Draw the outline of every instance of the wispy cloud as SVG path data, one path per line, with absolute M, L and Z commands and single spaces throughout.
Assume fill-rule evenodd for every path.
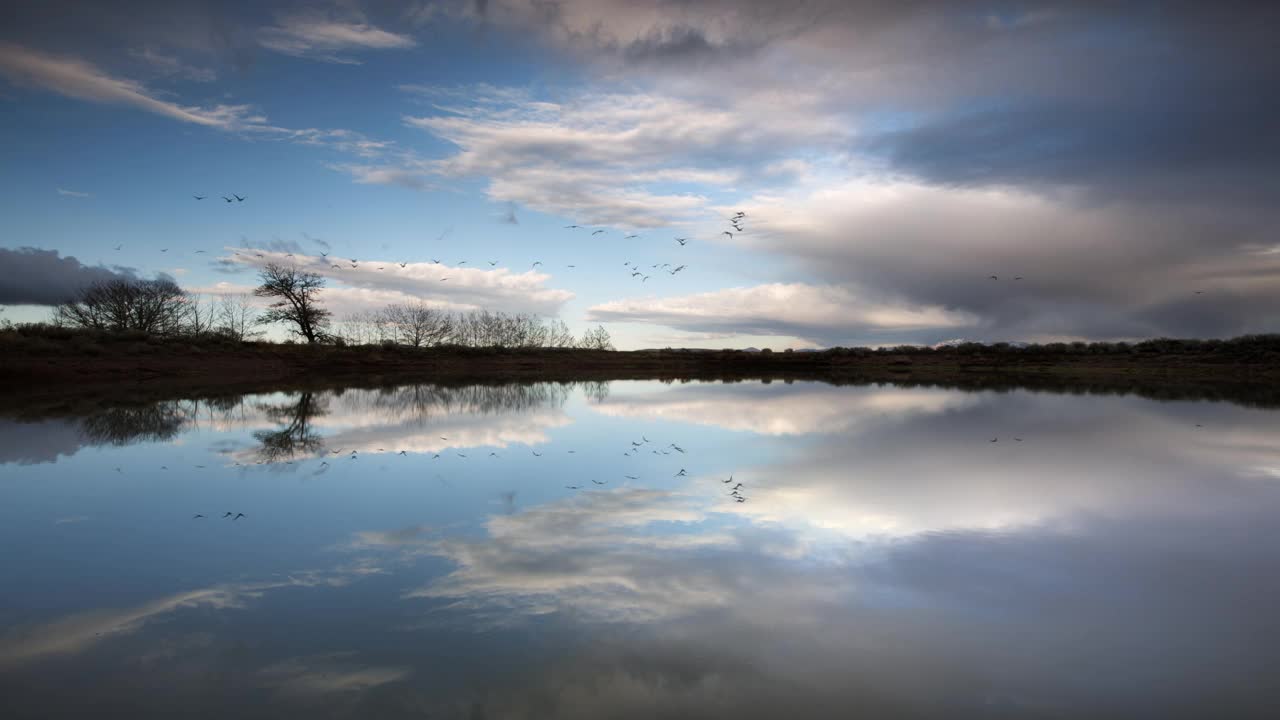
M 217 73 L 211 68 L 196 67 L 183 62 L 178 57 L 161 53 L 149 47 L 138 49 L 129 50 L 130 56 L 141 61 L 157 74 L 167 77 L 174 77 L 195 82 L 207 83 L 217 80 Z
M 127 105 L 184 122 L 227 130 L 276 130 L 266 125 L 266 118 L 254 113 L 248 105 L 185 106 L 164 99 L 135 81 L 116 77 L 88 62 L 75 58 L 52 55 L 13 44 L 0 44 L 0 73 L 16 84 L 40 88 L 73 98 L 99 103 Z
M 90 198 L 94 196 L 90 193 L 71 190 L 58 187 L 56 191 L 58 195 L 80 198 Z
M 555 315 L 563 305 L 574 297 L 573 292 L 546 287 L 551 275 L 531 270 L 515 272 L 505 267 L 482 269 L 465 267 L 460 263 L 358 259 L 353 266 L 351 258 L 310 256 L 293 245 L 274 249 L 227 248 L 232 254 L 217 259 L 225 266 L 260 268 L 270 263 L 291 265 L 323 275 L 338 284 L 324 291 L 325 297 L 349 310 L 385 307 L 389 303 L 422 300 L 456 310 L 481 309 L 532 312 L 544 315 Z M 246 288 L 223 284 L 227 292 L 243 292 Z
M 343 64 L 360 64 L 360 61 L 342 53 L 347 51 L 403 49 L 415 46 L 416 42 L 412 37 L 384 30 L 367 23 L 361 16 L 356 19 L 336 19 L 319 12 L 300 12 L 279 15 L 275 25 L 262 28 L 258 33 L 259 42 L 263 47 L 284 54 Z
M 679 297 L 630 299 L 607 302 L 590 308 L 587 317 L 593 321 L 638 322 L 656 324 L 687 331 L 730 332 L 753 335 L 789 335 L 825 344 L 835 344 L 869 336 L 901 337 L 910 333 L 967 327 L 977 324 L 978 317 L 933 306 L 919 306 L 865 297 L 849 287 L 795 283 L 775 283 L 751 287 L 733 288 Z

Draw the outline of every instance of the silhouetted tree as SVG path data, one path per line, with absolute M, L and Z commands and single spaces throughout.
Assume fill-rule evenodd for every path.
M 605 350 L 614 350 L 609 333 L 601 326 L 596 326 L 598 328 L 587 330 L 579 343 L 579 347 L 584 349 Z
M 309 344 L 324 338 L 331 312 L 319 306 L 318 291 L 324 287 L 324 279 L 321 275 L 272 263 L 266 266 L 260 273 L 262 283 L 254 292 L 256 296 L 276 299 L 262 316 L 263 322 L 285 322 L 292 325 L 291 332 L 305 338 Z
M 416 347 L 437 344 L 453 332 L 453 318 L 447 313 L 420 302 L 409 304 L 392 304 L 382 311 L 382 317 L 388 325 L 399 342 Z
M 54 314 L 57 323 L 68 326 L 113 331 L 135 330 L 153 334 L 171 334 L 180 332 L 187 309 L 187 294 L 170 279 L 145 280 L 121 278 L 92 284 L 79 292 L 76 298 L 57 307 Z

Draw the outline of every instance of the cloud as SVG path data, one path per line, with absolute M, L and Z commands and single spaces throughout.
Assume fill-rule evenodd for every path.
M 94 196 L 90 193 L 80 192 L 61 188 L 57 188 L 57 193 L 62 196 L 81 198 L 90 198 Z
M 908 180 L 855 178 L 809 182 L 784 195 L 759 195 L 739 205 L 750 214 L 750 232 L 735 236 L 732 244 L 793 258 L 806 273 L 870 297 L 894 296 L 911 306 L 948 308 L 948 316 L 981 318 L 973 330 L 983 339 L 1023 339 L 1069 337 L 1124 338 L 1157 335 L 1224 335 L 1266 331 L 1280 295 L 1280 258 L 1258 253 L 1271 245 L 1269 216 L 1211 203 L 1186 203 L 1175 206 L 1118 200 L 1105 203 L 1091 202 L 1070 193 L 1042 193 L 1011 187 L 964 188 L 930 185 Z M 957 335 L 941 324 L 938 332 L 920 333 L 920 341 L 933 342 Z
M 14 249 L 0 248 L 0 265 L 7 269 L 0 279 L 0 305 L 57 305 L 73 299 L 80 290 L 93 283 L 119 279 L 132 279 L 136 277 L 132 268 L 81 265 L 79 260 L 72 256 L 62 257 L 57 250 L 46 250 L 29 247 Z
M 282 248 L 262 251 L 246 248 L 227 248 L 234 253 L 219 260 L 249 268 L 260 268 L 269 263 L 292 265 L 325 276 L 340 285 L 323 290 L 324 297 L 346 310 L 380 308 L 392 302 L 423 300 L 458 309 L 482 309 L 555 315 L 563 305 L 574 297 L 569 291 L 546 288 L 545 283 L 552 276 L 532 270 L 516 273 L 502 267 L 485 270 L 425 262 L 406 262 L 402 268 L 399 262 L 360 259 L 354 268 L 349 259 L 304 255 L 298 247 L 291 258 Z M 222 287 L 204 288 L 203 292 L 241 292 L 245 289 L 221 283 Z
M 259 670 L 257 674 L 260 682 L 267 687 L 273 688 L 283 697 L 314 696 L 334 693 L 359 692 L 404 679 L 412 674 L 410 668 L 385 666 L 367 666 L 353 662 L 354 653 L 329 653 L 321 655 L 290 658 L 270 665 Z
M 179 58 L 156 51 L 149 47 L 130 50 L 129 55 L 142 62 L 159 75 L 166 77 L 176 77 L 188 81 L 205 83 L 212 82 L 217 79 L 217 72 L 210 68 L 203 68 L 192 66 L 182 62 Z
M 288 55 L 344 64 L 359 64 L 360 61 L 340 53 L 346 51 L 402 49 L 416 46 L 416 42 L 412 37 L 387 31 L 364 22 L 362 18 L 354 20 L 336 19 L 320 12 L 297 12 L 280 14 L 275 25 L 262 28 L 258 33 L 259 43 L 265 48 Z
M 868 300 L 847 287 L 775 283 L 745 288 L 733 288 L 679 297 L 612 301 L 591 307 L 586 315 L 589 321 L 637 322 L 654 324 L 694 332 L 727 332 L 750 335 L 789 335 L 831 345 L 855 339 L 881 338 L 888 339 L 909 337 L 923 333 L 950 332 L 977 324 L 977 317 L 936 307 L 913 307 L 906 304 Z
M 115 77 L 87 62 L 75 58 L 54 56 L 13 44 L 0 43 L 0 73 L 16 84 L 41 88 L 72 98 L 98 103 L 128 105 L 153 113 L 181 121 L 226 130 L 271 130 L 262 116 L 254 114 L 247 105 L 183 106 L 161 98 L 134 81 Z
M 781 159 L 777 154 L 779 147 L 793 151 L 844 136 L 845 129 L 827 114 L 813 112 L 813 98 L 799 91 L 778 92 L 747 112 L 746 103 L 693 101 L 657 94 L 581 94 L 561 103 L 537 100 L 520 91 L 478 86 L 460 99 L 456 90 L 409 87 L 405 89 L 437 98 L 437 115 L 405 117 L 405 123 L 431 132 L 458 147 L 457 153 L 428 165 L 429 171 L 451 177 L 481 176 L 489 178 L 489 198 L 517 203 L 588 223 L 633 227 L 658 227 L 706 214 L 708 201 L 703 192 L 747 180 L 754 169 Z

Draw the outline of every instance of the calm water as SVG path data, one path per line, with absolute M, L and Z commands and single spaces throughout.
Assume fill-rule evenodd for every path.
M 174 402 L 36 422 L 0 419 L 0 711 L 4 717 L 261 717 L 610 718 L 945 717 L 950 718 L 1271 717 L 1280 695 L 1280 413 L 1231 405 L 1108 397 L 806 384 L 621 384 L 446 389 L 428 386 Z

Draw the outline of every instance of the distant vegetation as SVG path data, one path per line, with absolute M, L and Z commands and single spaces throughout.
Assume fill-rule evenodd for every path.
M 355 314 L 333 323 L 332 313 L 321 305 L 318 293 L 325 283 L 320 275 L 274 264 L 264 267 L 255 296 L 271 301 L 261 313 L 248 295 L 223 296 L 212 301 L 187 293 L 170 280 L 116 279 L 87 286 L 74 299 L 55 308 L 53 323 L 17 326 L 19 337 L 8 339 L 11 349 L 20 350 L 25 338 L 73 338 L 57 329 L 81 331 L 75 344 L 85 348 L 105 342 L 179 340 L 201 344 L 254 341 L 261 337 L 263 325 L 282 323 L 292 335 L 310 344 L 350 345 L 461 346 L 466 347 L 615 349 L 608 333 L 601 325 L 589 330 L 578 340 L 561 320 L 532 314 L 479 311 L 452 313 L 422 302 L 393 304 L 380 311 Z

